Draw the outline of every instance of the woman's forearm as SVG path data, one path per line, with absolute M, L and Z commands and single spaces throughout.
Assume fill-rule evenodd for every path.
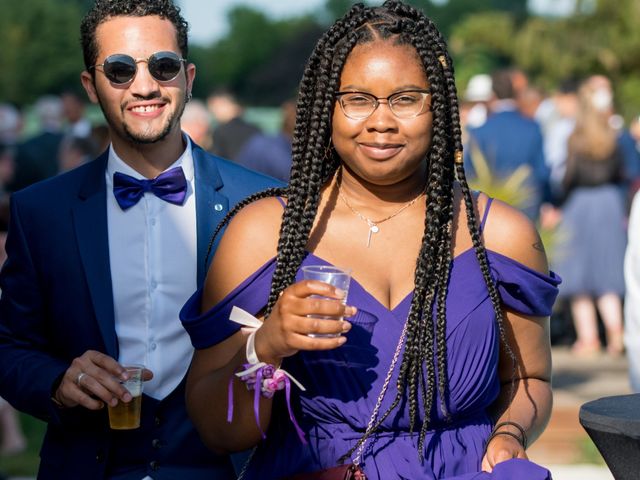
M 505 422 L 515 422 L 524 429 L 527 439 L 527 446 L 531 445 L 543 432 L 549 420 L 553 401 L 551 385 L 548 380 L 535 378 L 515 379 L 513 383 L 509 382 L 502 385 L 501 392 L 497 400 L 492 407 L 492 412 L 496 425 Z M 509 431 L 519 436 L 520 432 L 515 426 L 506 425 L 498 429 Z
M 254 413 L 254 390 L 248 390 L 246 386 L 235 374 L 246 362 L 245 349 L 243 343 L 228 363 L 216 369 L 211 368 L 208 359 L 213 352 L 196 351 L 188 379 L 186 399 L 188 412 L 205 444 L 212 450 L 219 453 L 241 451 L 256 445 L 262 438 Z M 260 426 L 263 432 L 267 430 L 271 414 L 272 400 L 260 396 L 259 403 Z M 227 421 L 229 409 L 229 388 L 233 388 L 233 414 L 231 422 Z

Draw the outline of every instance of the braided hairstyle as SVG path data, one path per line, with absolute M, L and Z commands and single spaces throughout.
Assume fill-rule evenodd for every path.
M 341 162 L 331 147 L 331 121 L 342 70 L 348 56 L 355 46 L 379 40 L 392 41 L 396 44 L 412 46 L 423 64 L 432 97 L 433 130 L 431 145 L 423 160 L 427 163 L 425 228 L 419 255 L 416 261 L 414 294 L 406 323 L 405 346 L 400 364 L 396 395 L 391 405 L 342 459 L 349 457 L 382 423 L 407 395 L 411 430 L 421 421 L 418 450 L 421 459 L 437 387 L 441 402 L 440 409 L 447 417 L 446 305 L 452 250 L 452 230 L 454 206 L 454 179 L 458 182 L 463 193 L 470 235 L 495 312 L 500 336 L 515 366 L 515 356 L 506 342 L 503 316 L 498 291 L 491 277 L 485 249 L 481 241 L 471 192 L 468 186 L 461 161 L 462 151 L 461 129 L 453 66 L 445 41 L 433 22 L 418 10 L 401 2 L 388 0 L 380 7 L 367 7 L 360 3 L 355 5 L 324 34 L 317 44 L 308 62 L 300 85 L 292 152 L 292 169 L 288 187 L 260 192 L 242 202 L 229 213 L 228 217 L 256 199 L 274 195 L 285 195 L 289 199 L 283 214 L 275 266 L 266 313 L 267 317 L 281 292 L 295 281 L 295 276 L 305 256 L 307 244 L 317 211 L 322 187 L 335 173 Z M 419 418 L 419 398 L 424 406 L 423 419 Z

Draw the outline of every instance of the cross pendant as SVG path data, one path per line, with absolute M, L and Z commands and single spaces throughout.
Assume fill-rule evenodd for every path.
M 377 233 L 379 232 L 379 228 L 376 224 L 372 223 L 369 224 L 369 229 L 367 243 L 367 248 L 371 247 L 370 246 L 372 235 L 373 233 Z

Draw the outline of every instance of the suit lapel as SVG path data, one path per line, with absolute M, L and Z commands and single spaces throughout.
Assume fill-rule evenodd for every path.
M 106 353 L 114 358 L 118 356 L 118 349 L 115 329 L 112 285 L 108 244 L 108 234 L 106 200 L 105 170 L 108 156 L 106 152 L 94 162 L 79 190 L 78 200 L 73 207 L 73 217 L 78 246 L 96 316 L 106 349 Z
M 229 208 L 229 199 L 220 192 L 223 185 L 222 179 L 216 166 L 215 160 L 193 143 L 193 155 L 195 179 L 197 232 L 197 273 L 198 287 L 203 285 L 208 267 L 205 263 L 210 240 L 218 223 L 223 219 Z M 209 256 L 208 261 L 212 261 Z

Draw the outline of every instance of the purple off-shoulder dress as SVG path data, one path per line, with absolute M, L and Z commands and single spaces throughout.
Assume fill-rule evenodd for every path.
M 528 461 L 512 460 L 497 465 L 492 474 L 480 472 L 485 443 L 492 429 L 492 422 L 486 410 L 499 394 L 498 361 L 499 341 L 493 308 L 474 251 L 467 250 L 452 261 L 447 311 L 447 351 L 449 420 L 442 417 L 439 395 L 431 412 L 431 421 L 424 448 L 424 461 L 420 462 L 417 449 L 418 435 L 409 433 L 409 417 L 406 397 L 371 438 L 361 463 L 369 480 L 411 479 L 544 480 L 551 478 L 548 471 Z M 285 409 L 275 407 L 267 437 L 259 446 L 247 470 L 245 479 L 275 480 L 295 473 L 310 472 L 338 465 L 338 459 L 354 445 L 366 428 L 380 392 L 410 308 L 412 292 L 392 310 L 387 309 L 360 285 L 356 279 L 352 279 L 347 303 L 358 307 L 358 313 L 349 320 L 354 327 L 347 333 L 347 343 L 334 350 L 319 352 L 303 351 L 285 360 L 283 367 L 306 387 L 306 392 L 296 391 L 292 399 L 297 419 L 308 440 L 306 445 L 299 440 Z M 231 307 L 237 306 L 253 314 L 260 312 L 266 305 L 275 264 L 273 258 L 247 279 L 211 310 L 200 314 L 201 292 L 196 292 L 181 311 L 181 319 L 196 349 L 206 348 L 219 342 L 236 332 L 240 326 L 228 320 Z M 545 316 L 550 314 L 560 280 L 555 274 L 544 275 L 498 253 L 489 251 L 488 256 L 491 271 L 505 306 L 526 315 Z M 380 412 L 386 411 L 395 395 L 398 363 Z M 309 252 L 302 265 L 329 263 Z

